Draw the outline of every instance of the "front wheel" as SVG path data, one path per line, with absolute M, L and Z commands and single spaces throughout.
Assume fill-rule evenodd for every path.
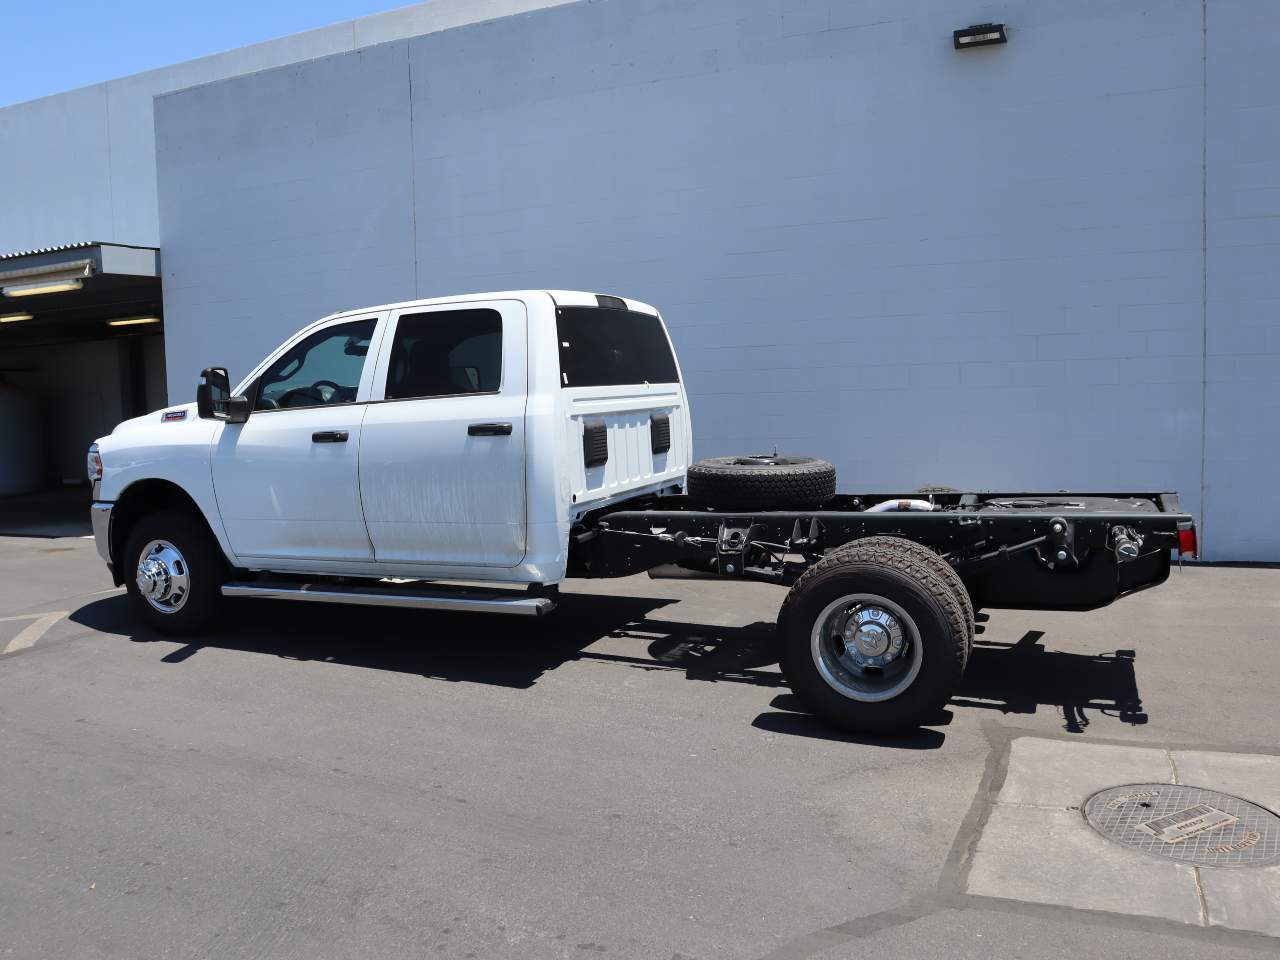
M 908 731 L 934 718 L 959 685 L 969 644 L 965 613 L 954 591 L 921 556 L 878 539 L 874 544 L 856 542 L 828 555 L 803 574 L 786 597 L 779 617 L 780 663 L 792 690 L 815 714 L 834 726 L 855 732 L 888 733 Z
M 226 578 L 226 565 L 220 550 L 204 523 L 186 510 L 166 509 L 142 518 L 128 536 L 124 554 L 126 587 L 134 614 L 143 623 L 160 632 L 176 635 L 190 635 L 204 630 L 214 622 L 221 600 L 221 587 Z

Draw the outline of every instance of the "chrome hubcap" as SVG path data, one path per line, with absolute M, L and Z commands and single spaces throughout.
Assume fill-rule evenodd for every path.
M 901 625 L 890 612 L 878 606 L 867 605 L 856 608 L 847 618 L 842 634 L 846 654 L 861 666 L 884 666 L 901 654 L 904 646 L 904 635 Z
M 140 594 L 153 608 L 165 613 L 173 613 L 182 608 L 189 594 L 190 588 L 189 570 L 182 554 L 173 544 L 163 540 L 156 540 L 149 543 L 141 553 L 136 573 L 136 583 Z
M 812 656 L 820 675 L 837 693 L 855 700 L 872 702 L 890 699 L 907 689 L 916 678 L 922 662 L 922 647 L 914 621 L 900 606 L 886 598 L 868 594 L 852 594 L 840 598 L 827 606 L 816 619 L 811 638 Z

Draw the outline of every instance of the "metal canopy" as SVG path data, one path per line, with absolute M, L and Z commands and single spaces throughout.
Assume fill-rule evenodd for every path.
M 162 304 L 158 249 L 93 241 L 0 255 L 0 348 L 161 332 L 161 322 L 111 326 L 110 321 L 161 318 Z

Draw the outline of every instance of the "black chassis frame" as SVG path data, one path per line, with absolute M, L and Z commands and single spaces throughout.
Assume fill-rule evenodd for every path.
M 976 606 L 1033 609 L 1094 609 L 1132 591 L 1160 584 L 1167 578 L 1181 530 L 1195 529 L 1192 516 L 1182 511 L 1175 493 L 1058 493 L 983 493 L 839 495 L 818 509 L 723 511 L 692 503 L 687 496 L 659 496 L 604 509 L 584 516 L 570 537 L 570 575 L 595 578 L 627 576 L 650 570 L 654 575 L 756 579 L 788 585 L 827 552 L 858 539 L 879 535 L 902 537 L 929 546 L 950 562 L 967 585 Z M 932 500 L 935 510 L 867 512 L 876 502 L 911 498 Z

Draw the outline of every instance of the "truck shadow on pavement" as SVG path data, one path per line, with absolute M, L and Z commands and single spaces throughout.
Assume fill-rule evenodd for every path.
M 176 665 L 198 655 L 202 648 L 215 648 L 419 675 L 426 678 L 454 682 L 473 682 L 518 688 L 531 687 L 542 674 L 574 659 L 590 656 L 584 649 L 619 630 L 644 623 L 648 613 L 676 601 L 660 598 L 576 595 L 562 605 L 563 614 L 547 618 L 529 618 L 467 612 L 455 613 L 259 600 L 228 601 L 224 618 L 216 629 L 165 655 L 161 661 Z M 183 642 L 140 626 L 130 614 L 127 598 L 121 595 L 94 602 L 69 615 L 74 622 L 102 631 L 126 636 L 136 642 Z
M 977 638 L 960 690 L 951 701 L 952 706 L 991 709 L 1006 714 L 1035 714 L 1040 706 L 1053 706 L 1061 712 L 1065 731 L 1080 734 L 1090 725 L 1090 711 L 1133 725 L 1148 723 L 1138 690 L 1135 669 L 1135 651 L 1122 649 L 1103 654 L 1080 654 L 1046 649 L 1041 642 L 1045 633 L 1034 629 L 1012 644 Z
M 786 683 L 776 668 L 775 627 L 768 621 L 733 627 L 655 619 L 650 616 L 676 599 L 575 594 L 566 596 L 556 617 L 531 619 L 471 613 L 447 613 L 250 600 L 229 603 L 225 620 L 217 630 L 163 655 L 162 662 L 177 665 L 211 647 L 306 661 L 316 661 L 411 674 L 437 680 L 529 688 L 545 673 L 577 659 L 647 670 L 682 672 L 688 680 L 748 684 L 785 691 Z M 1102 654 L 1081 654 L 1045 649 L 1042 631 L 1029 631 L 1014 644 L 978 638 L 960 688 L 948 705 L 953 708 L 994 710 L 1006 714 L 1034 714 L 1043 706 L 1060 710 L 1066 731 L 1080 733 L 1090 724 L 1090 711 L 1133 725 L 1147 722 L 1137 687 L 1132 650 Z M 930 728 L 950 723 L 949 711 L 908 737 L 868 738 L 839 734 L 805 712 L 795 697 L 784 691 L 752 725 L 774 733 L 929 750 L 941 744 L 944 734 Z M 92 601 L 69 616 L 75 623 L 142 642 L 176 642 L 174 638 L 146 631 L 134 622 L 124 595 Z
M 1063 720 L 1063 728 L 1069 733 L 1083 733 L 1090 724 L 1090 711 L 1133 725 L 1148 723 L 1137 687 L 1133 651 L 1123 650 L 1094 655 L 1048 650 L 1042 645 L 1043 631 L 1028 631 L 1015 644 L 977 639 L 959 689 L 949 702 L 950 708 L 995 710 L 1003 714 L 1036 714 L 1041 707 L 1057 708 Z M 776 698 L 771 705 L 780 712 L 761 714 L 753 725 L 774 732 L 917 749 L 931 749 L 941 745 L 943 733 L 929 728 L 950 724 L 953 713 L 944 709 L 936 720 L 903 737 L 879 739 L 836 734 L 805 711 L 799 700 L 788 692 Z

